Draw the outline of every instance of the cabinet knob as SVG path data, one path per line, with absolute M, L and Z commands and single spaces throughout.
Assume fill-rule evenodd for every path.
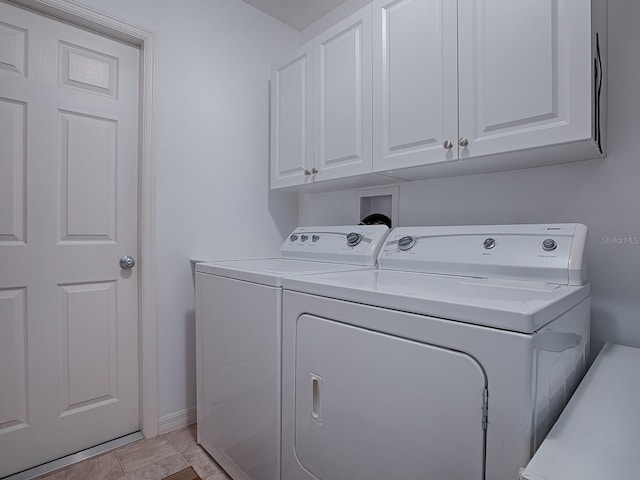
M 317 170 L 314 166 L 314 168 L 312 168 L 311 173 L 315 175 L 316 174 L 318 173 L 318 168 Z
M 445 140 L 443 144 L 443 147 L 447 150 L 451 150 L 453 146 L 453 143 L 449 140 Z
M 304 175 L 307 176 L 311 175 L 311 172 L 307 169 L 304 170 Z
M 459 145 L 462 147 L 467 147 L 469 143 L 468 139 L 465 137 L 461 137 L 459 141 Z

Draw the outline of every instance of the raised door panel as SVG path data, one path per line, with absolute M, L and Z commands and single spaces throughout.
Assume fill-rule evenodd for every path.
M 27 139 L 26 130 L 26 103 L 0 98 L 0 244 L 9 244 L 20 245 L 26 241 L 26 193 L 25 189 L 26 173 L 26 152 L 25 143 Z
M 444 479 L 480 480 L 484 478 L 484 437 L 482 407 L 486 382 L 482 367 L 471 357 L 462 353 L 383 334 L 309 315 L 298 318 L 296 329 L 295 386 L 295 450 L 297 459 L 309 475 L 295 478 L 347 479 L 378 479 L 397 478 L 405 480 Z
M 315 41 L 315 58 L 316 72 L 315 95 L 316 107 L 315 111 L 314 166 L 317 170 L 313 179 L 317 181 L 351 176 L 370 172 L 372 167 L 371 157 L 372 147 L 372 35 L 371 6 L 367 6 L 355 14 L 318 36 Z
M 305 175 L 305 171 L 311 172 L 313 156 L 313 132 L 312 128 L 313 90 L 313 68 L 312 43 L 302 47 L 285 60 L 272 66 L 271 99 L 271 189 L 304 184 L 311 181 L 310 175 Z
M 18 26 L 0 22 L 0 70 L 15 73 L 22 76 L 26 76 L 27 56 L 27 30 Z
M 457 11 L 455 2 L 444 0 L 379 0 L 374 3 L 374 112 L 373 136 L 374 142 L 373 171 L 382 171 L 405 167 L 457 160 L 457 149 L 446 149 L 442 147 L 445 140 L 455 141 L 457 137 Z
M 62 183 L 60 191 L 64 193 L 61 199 L 61 241 L 84 241 L 93 240 L 113 242 L 116 240 L 116 203 L 117 183 L 116 174 L 117 152 L 117 122 L 113 120 L 64 111 L 60 113 L 62 157 Z
M 29 426 L 27 355 L 27 323 L 26 288 L 21 287 L 17 288 L 0 289 L 0 385 L 2 389 L 0 396 L 0 435 Z
M 61 311 L 60 338 L 60 370 L 61 374 L 60 407 L 63 416 L 118 401 L 117 384 L 118 367 L 117 362 L 117 316 L 116 299 L 117 283 L 112 281 L 65 285 L 59 285 Z
M 460 158 L 480 156 L 588 139 L 592 137 L 591 3 L 581 0 L 459 0 L 459 50 L 460 136 L 468 139 L 469 147 L 460 149 Z

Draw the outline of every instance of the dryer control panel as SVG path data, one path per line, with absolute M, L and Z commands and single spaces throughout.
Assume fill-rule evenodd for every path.
M 379 269 L 398 270 L 448 275 L 526 280 L 565 285 L 582 285 L 586 283 L 585 245 L 588 228 L 581 224 L 542 224 L 530 225 L 466 226 L 436 227 L 398 227 L 391 232 L 379 256 Z

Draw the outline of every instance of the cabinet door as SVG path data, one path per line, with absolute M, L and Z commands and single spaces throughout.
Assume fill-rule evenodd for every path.
M 271 79 L 271 188 L 279 188 L 303 184 L 312 180 L 310 175 L 305 175 L 305 171 L 310 171 L 312 167 L 313 151 L 313 54 L 312 43 L 303 46 L 286 59 L 273 65 Z
M 374 114 L 373 136 L 374 140 L 373 171 L 379 171 L 453 160 L 457 159 L 458 116 L 457 81 L 457 12 L 456 3 L 449 0 L 375 0 L 374 5 Z M 445 140 L 451 141 L 455 147 L 447 150 L 443 147 Z
M 591 138 L 592 115 L 591 108 L 591 2 L 581 0 L 459 0 L 459 65 L 460 137 L 466 137 L 469 142 L 468 148 L 460 148 L 460 158 L 465 158 L 519 150 Z
M 316 80 L 315 143 L 314 165 L 317 170 L 313 180 L 326 180 L 371 172 L 372 131 L 372 51 L 371 6 L 369 5 L 318 36 L 315 41 Z

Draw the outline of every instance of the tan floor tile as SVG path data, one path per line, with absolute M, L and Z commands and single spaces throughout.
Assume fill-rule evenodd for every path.
M 200 447 L 196 445 L 182 453 L 182 455 L 189 465 L 191 465 L 198 474 L 200 476 L 204 478 L 207 475 L 220 470 L 220 468 L 208 454 Z
M 178 451 L 173 447 L 169 441 L 162 437 L 155 437 L 155 438 L 143 440 L 127 445 L 116 450 L 116 454 L 122 463 L 126 473 L 139 471 L 144 467 L 148 466 L 167 458 L 180 457 Z M 163 478 L 161 476 L 156 478 Z
M 224 471 L 220 470 L 221 471 L 215 472 L 213 473 L 202 479 L 205 480 L 231 480 L 230 478 Z
M 188 466 L 178 452 L 160 458 L 156 458 L 150 463 L 143 465 L 136 469 L 131 471 L 127 470 L 127 475 L 129 480 L 160 480 L 167 476 L 177 472 L 187 467 Z
M 88 479 L 97 480 L 122 480 L 126 479 L 125 473 L 119 461 L 114 452 L 109 453 L 93 458 L 88 459 L 79 463 L 69 466 L 58 472 L 58 480 L 84 480 Z
M 52 474 L 48 474 L 44 476 L 38 477 L 35 479 L 33 480 L 58 480 L 57 472 Z
M 182 453 L 192 448 L 196 445 L 196 423 L 188 426 L 175 430 L 164 435 L 165 438 L 169 440 L 178 451 Z

